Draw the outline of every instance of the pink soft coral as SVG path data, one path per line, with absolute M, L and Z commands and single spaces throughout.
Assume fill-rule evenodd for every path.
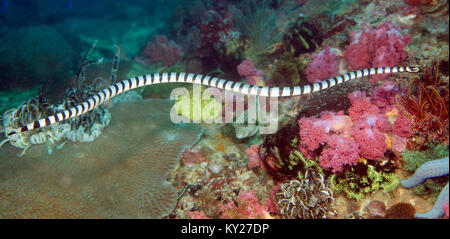
M 375 87 L 374 88 L 371 95 L 370 100 L 372 104 L 377 106 L 380 110 L 381 113 L 385 113 L 391 111 L 395 106 L 395 96 L 398 92 L 398 87 L 395 87 L 394 83 L 390 81 L 385 81 L 381 86 Z
M 364 92 L 359 91 L 355 91 L 353 92 L 348 94 L 348 97 L 350 101 L 351 105 L 349 109 L 348 108 L 349 115 L 352 120 L 356 120 L 360 118 L 365 114 L 378 114 L 380 110 L 379 109 L 379 108 L 372 104 L 369 97 L 366 97 L 366 93 Z
M 337 134 L 345 134 L 350 128 L 352 123 L 349 117 L 345 115 L 344 116 L 342 111 L 337 113 L 325 111 L 321 113 L 321 117 L 318 119 L 314 117 L 301 118 L 298 122 L 300 129 L 300 139 L 301 137 L 300 145 L 310 151 L 314 151 L 322 145 L 323 145 L 327 142 L 330 135 Z
M 257 70 L 250 59 L 245 59 L 242 63 L 237 66 L 237 69 L 238 73 L 241 77 L 245 77 L 248 84 L 255 85 L 260 85 L 263 80 L 262 73 L 261 71 Z
M 319 163 L 322 168 L 327 169 L 331 169 L 333 173 L 342 171 L 345 165 L 356 165 L 358 161 L 359 155 L 359 150 L 354 138 L 334 135 L 329 137 L 329 139 L 327 143 L 328 148 L 324 149 L 321 154 L 319 158 Z
M 367 25 L 363 25 L 362 30 L 356 31 L 350 33 L 350 44 L 344 53 L 344 56 L 347 60 L 349 69 L 353 70 L 372 67 L 395 66 L 399 64 L 406 59 L 407 55 L 405 48 L 411 41 L 411 37 L 409 35 L 403 36 L 400 32 L 391 22 L 388 21 L 380 25 L 377 29 L 375 29 Z M 386 79 L 386 74 L 378 75 L 373 76 L 371 81 L 375 82 Z
M 410 121 L 406 118 L 400 115 L 401 116 L 398 116 L 394 123 L 393 128 L 393 133 L 398 136 L 405 137 L 409 137 L 413 136 L 411 132 L 410 123 Z
M 304 155 L 310 159 L 314 159 L 313 152 L 321 146 L 326 146 L 319 158 L 319 164 L 326 169 L 331 169 L 335 172 L 341 171 L 346 164 L 354 165 L 357 161 L 359 153 L 356 145 L 352 138 L 346 137 L 349 136 L 352 123 L 350 117 L 345 115 L 341 112 L 336 113 L 332 112 L 324 111 L 319 119 L 314 117 L 302 118 L 298 121 L 300 129 L 300 150 Z
M 387 149 L 385 132 L 389 129 L 389 124 L 386 116 L 382 114 L 376 115 L 366 115 L 357 120 L 354 125 L 351 131 L 353 137 L 357 143 L 361 156 L 368 159 L 378 160 L 385 155 L 384 154 Z
M 331 47 L 327 45 L 323 50 L 316 54 L 311 54 L 311 62 L 306 69 L 307 80 L 312 83 L 327 79 L 328 78 L 334 76 L 338 72 L 338 68 L 337 55 L 335 50 L 330 48 Z

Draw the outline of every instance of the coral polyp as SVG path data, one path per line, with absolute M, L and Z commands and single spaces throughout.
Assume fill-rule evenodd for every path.
M 448 218 L 449 70 L 449 0 L 356 1 L 352 0 L 256 0 L 70 1 L 0 1 L 0 218 L 112 218 L 279 219 L 410 218 L 418 211 L 415 217 Z M 169 234 L 181 230 L 165 230 Z

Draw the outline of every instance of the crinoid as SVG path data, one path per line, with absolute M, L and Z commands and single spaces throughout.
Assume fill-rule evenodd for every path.
M 47 103 L 47 100 L 44 96 L 44 88 L 42 87 L 38 97 L 36 98 L 32 97 L 28 101 L 24 102 L 18 107 L 7 110 L 3 115 L 3 127 L 5 131 L 6 135 L 13 129 L 22 127 L 28 124 L 49 116 L 55 114 L 56 110 L 53 106 Z M 40 144 L 47 143 L 48 147 L 48 152 L 51 153 L 52 149 L 51 145 L 55 143 L 61 139 L 63 135 L 63 128 L 59 125 L 53 125 L 52 127 L 39 129 L 38 131 L 32 132 L 30 131 L 12 135 L 0 143 L 0 146 L 7 142 L 16 147 L 24 149 L 23 150 L 20 155 L 23 155 L 29 147 L 34 144 Z
M 425 68 L 424 73 L 420 76 L 416 76 L 403 87 L 405 90 L 396 96 L 396 103 L 399 109 L 400 113 L 409 119 L 414 133 L 427 139 L 434 139 L 448 142 L 449 132 L 449 87 L 448 76 L 446 77 L 439 74 L 439 64 L 437 63 L 430 67 Z
M 74 117 L 67 118 L 59 123 L 49 117 L 57 115 L 62 115 L 62 112 L 68 112 L 72 113 L 74 109 L 78 109 L 83 102 L 85 102 L 99 91 L 99 83 L 105 80 L 98 78 L 91 85 L 85 81 L 85 68 L 90 65 L 100 63 L 103 59 L 88 60 L 89 55 L 95 47 L 96 43 L 95 41 L 83 58 L 81 65 L 76 74 L 77 88 L 72 88 L 67 90 L 63 97 L 62 103 L 58 105 L 52 105 L 48 104 L 42 89 L 40 95 L 36 98 L 31 98 L 26 102 L 17 108 L 11 109 L 5 112 L 3 116 L 3 126 L 7 139 L 0 143 L 0 146 L 9 141 L 15 147 L 23 148 L 21 155 L 33 144 L 40 144 L 47 143 L 49 155 L 52 151 L 52 145 L 61 140 L 67 139 L 77 142 L 90 142 L 97 138 L 102 132 L 104 128 L 110 123 L 111 115 L 102 104 L 85 114 Z M 26 127 L 28 125 L 38 125 L 46 123 L 54 126 L 47 129 L 43 128 L 42 130 L 23 132 L 16 134 L 12 133 L 14 129 Z M 116 47 L 114 60 L 113 61 L 109 82 L 106 84 L 111 84 L 115 83 L 117 69 L 118 69 L 120 49 Z
M 76 142 L 91 142 L 99 136 L 102 132 L 104 127 L 105 127 L 110 123 L 111 115 L 102 105 L 85 114 L 65 121 L 70 129 L 65 132 L 65 137 L 70 140 Z M 76 79 L 77 87 L 73 88 L 67 89 L 63 97 L 63 103 L 58 106 L 58 110 L 63 111 L 75 107 L 96 94 L 100 90 L 98 85 L 106 80 L 99 78 L 95 79 L 92 85 L 86 82 L 85 77 L 85 68 L 90 65 L 101 63 L 103 58 L 100 59 L 88 60 L 90 54 L 96 46 L 96 42 L 95 42 L 84 56 L 81 65 L 76 74 Z M 116 46 L 109 82 L 112 84 L 115 83 L 116 73 L 118 69 L 120 49 Z
M 283 217 L 285 218 L 318 219 L 325 218 L 330 215 L 332 216 L 336 214 L 334 206 L 334 200 L 333 193 L 327 186 L 322 174 L 314 168 L 312 167 L 307 169 L 304 176 L 299 180 L 289 180 L 280 185 L 280 191 L 275 195 L 274 200 L 278 209 Z

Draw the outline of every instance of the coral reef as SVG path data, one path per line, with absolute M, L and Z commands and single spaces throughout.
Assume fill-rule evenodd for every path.
M 222 214 L 221 218 L 232 219 L 261 219 L 270 217 L 269 213 L 266 207 L 260 204 L 255 191 L 240 191 L 237 203 L 233 201 L 230 201 L 226 204 L 222 206 Z
M 101 137 L 89 144 L 66 144 L 64 148 L 50 155 L 41 147 L 33 147 L 19 161 L 12 147 L 3 148 L 0 157 L 0 171 L 3 176 L 0 182 L 0 208 L 3 218 L 161 218 L 172 212 L 177 202 L 177 192 L 167 181 L 168 173 L 174 169 L 185 148 L 189 148 L 199 140 L 203 131 L 200 125 L 185 126 L 172 124 L 169 118 L 172 102 L 165 100 L 146 100 L 138 103 L 124 103 L 110 109 L 115 119 Z
M 315 117 L 302 117 L 298 122 L 300 130 L 300 150 L 312 160 L 315 156 L 319 156 L 319 164 L 325 169 L 330 170 L 334 173 L 342 171 L 345 165 L 355 165 L 360 157 L 372 160 L 379 160 L 384 157 L 385 152 L 387 151 L 386 136 L 390 128 L 390 124 L 387 118 L 384 114 L 379 114 L 379 108 L 371 103 L 369 98 L 365 96 L 364 92 L 357 91 L 348 94 L 351 104 L 347 116 L 342 112 L 335 113 L 333 112 L 322 111 L 319 120 Z
M 106 1 L 102 4 L 86 0 L 69 1 L 22 0 L 0 2 L 0 90 L 0 111 L 3 115 L 0 138 L 0 218 L 190 218 L 194 219 L 249 218 L 439 218 L 448 216 L 448 23 L 449 5 L 447 0 L 359 1 L 349 0 L 246 0 Z M 278 131 L 269 135 L 261 133 L 265 122 L 247 118 L 255 113 L 247 99 L 236 94 L 277 97 L 278 115 L 269 119 L 277 121 Z M 226 107 L 216 98 L 207 98 L 206 86 L 236 92 L 225 95 Z M 173 88 L 184 91 L 179 98 L 171 97 Z M 96 40 L 86 55 L 75 55 Z M 218 115 L 234 122 L 221 124 Z M 175 117 L 182 121 L 175 125 L 168 116 Z M 206 98 L 194 99 L 198 92 Z M 77 70 L 74 60 L 82 62 Z M 431 171 L 440 171 L 437 178 Z
M 449 157 L 447 157 L 442 159 L 430 161 L 420 166 L 416 171 L 413 176 L 405 180 L 402 180 L 401 183 L 403 187 L 410 188 L 418 185 L 422 183 L 428 178 L 440 177 L 441 176 L 448 175 L 449 171 Z M 427 218 L 438 218 L 444 215 L 443 205 L 449 200 L 449 189 L 448 182 L 439 195 L 432 209 L 425 213 L 416 213 L 414 217 Z

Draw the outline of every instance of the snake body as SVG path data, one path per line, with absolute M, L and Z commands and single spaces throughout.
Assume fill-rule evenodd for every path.
M 112 98 L 127 91 L 148 85 L 164 83 L 185 83 L 200 84 L 243 94 L 268 97 L 286 97 L 303 95 L 327 89 L 347 81 L 367 76 L 378 74 L 405 72 L 415 73 L 421 70 L 417 67 L 401 67 L 381 67 L 358 70 L 308 85 L 291 87 L 279 87 L 257 86 L 221 79 L 214 77 L 191 73 L 159 73 L 142 75 L 119 82 L 108 87 L 89 98 L 84 102 L 69 109 L 38 120 L 16 129 L 5 129 L 8 136 L 48 126 L 56 123 L 62 121 L 79 116 L 88 112 Z

